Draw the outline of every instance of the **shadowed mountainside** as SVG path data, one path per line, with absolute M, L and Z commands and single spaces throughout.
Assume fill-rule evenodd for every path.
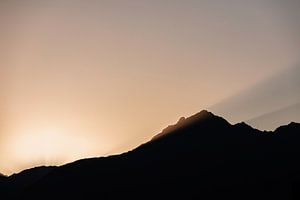
M 0 185 L 6 181 L 7 177 L 0 173 Z
M 118 198 L 127 199 L 173 198 L 190 199 L 269 199 L 299 199 L 300 189 L 300 124 L 294 123 L 280 127 L 273 132 L 264 132 L 254 129 L 246 124 L 242 123 L 231 125 L 224 119 L 206 111 L 201 112 L 188 118 L 181 118 L 177 124 L 170 126 L 149 142 L 142 145 L 132 151 L 119 155 L 81 160 L 56 168 L 35 168 L 10 177 L 5 187 L 10 189 L 7 195 L 16 195 L 6 199 L 32 199 L 96 199 L 114 199 Z M 21 187 L 16 189 L 16 184 L 20 184 L 21 179 Z
M 2 191 L 0 187 L 0 189 L 1 193 L 7 195 L 7 198 L 11 198 L 14 199 L 20 194 L 24 192 L 24 189 L 30 187 L 30 186 L 38 181 L 46 175 L 51 171 L 57 167 L 35 167 L 37 168 L 28 169 L 21 172 L 17 174 L 14 174 L 8 177 L 5 177 L 5 182 L 2 183 Z
M 5 181 L 7 181 L 7 177 L 0 173 L 0 197 L 6 196 L 5 193 L 6 195 L 6 190 L 5 186 L 7 182 Z

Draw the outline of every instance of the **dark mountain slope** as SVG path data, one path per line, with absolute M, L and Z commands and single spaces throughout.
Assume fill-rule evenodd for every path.
M 6 182 L 7 178 L 7 177 L 0 173 L 0 187 Z
M 57 167 L 37 167 L 31 169 L 25 170 L 17 174 L 14 174 L 10 176 L 5 178 L 5 180 L 2 185 L 2 194 L 6 195 L 8 199 L 9 198 L 15 198 L 20 194 L 24 192 L 24 189 L 29 187 L 33 184 L 38 181 L 46 175 Z
M 0 173 L 0 182 L 4 181 L 7 177 L 4 175 Z
M 262 132 L 252 128 L 244 123 L 232 125 L 222 118 L 205 111 L 203 111 L 186 119 L 182 118 L 177 125 L 171 126 L 151 141 L 130 152 L 115 156 L 82 160 L 54 169 L 42 178 L 26 187 L 21 195 L 20 199 L 114 199 L 119 198 L 140 199 L 161 198 L 202 199 L 298 199 L 300 187 L 300 124 L 293 123 L 279 128 L 273 132 Z
M 4 196 L 5 198 L 4 194 L 6 191 L 4 187 L 6 182 L 7 177 L 0 173 L 0 198 L 1 200 Z

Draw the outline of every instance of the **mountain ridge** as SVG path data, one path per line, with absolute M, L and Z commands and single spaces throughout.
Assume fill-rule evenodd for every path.
M 49 168 L 36 168 L 32 170 L 42 169 L 43 173 L 38 173 L 33 182 L 25 183 L 17 190 L 11 185 L 8 191 L 9 199 L 39 199 L 43 194 L 46 199 L 67 198 L 73 197 L 92 198 L 94 194 L 105 199 L 113 199 L 119 197 L 137 198 L 147 194 L 151 198 L 161 194 L 161 197 L 187 197 L 191 198 L 198 197 L 216 199 L 223 196 L 239 200 L 243 195 L 243 199 L 265 199 L 271 195 L 275 199 L 279 199 L 290 194 L 292 199 L 299 194 L 284 184 L 286 182 L 299 189 L 297 179 L 292 181 L 289 174 L 300 174 L 300 159 L 295 159 L 300 153 L 300 124 L 294 122 L 277 128 L 275 131 L 261 131 L 253 128 L 244 122 L 232 125 L 223 118 L 204 110 L 187 118 L 182 118 L 174 125 L 158 134 L 163 134 L 136 148 L 123 154 L 97 158 L 83 159 L 59 167 Z M 242 194 L 250 192 L 254 193 L 246 197 Z M 10 179 L 18 178 L 18 174 Z M 27 174 L 30 170 L 22 173 Z M 280 188 L 283 183 L 284 189 Z
M 200 117 L 205 118 L 211 118 L 216 117 L 223 120 L 227 123 L 235 127 L 237 126 L 253 130 L 259 131 L 263 133 L 277 133 L 279 130 L 283 128 L 287 128 L 291 126 L 300 126 L 300 123 L 295 122 L 291 122 L 287 124 L 282 125 L 278 127 L 273 131 L 269 131 L 257 129 L 252 126 L 249 124 L 243 121 L 238 123 L 232 124 L 223 118 L 219 116 L 214 114 L 211 112 L 206 110 L 202 110 L 202 111 L 195 114 L 189 117 L 180 117 L 178 121 L 174 124 L 170 125 L 165 128 L 159 133 L 155 135 L 147 142 L 135 148 L 139 148 L 139 147 L 152 142 L 165 136 L 167 136 L 167 134 L 171 134 L 172 132 L 177 131 L 178 128 L 182 128 L 192 122 L 197 122 L 195 119 Z M 4 177 L 7 178 L 17 176 L 24 173 L 41 169 L 51 168 L 55 168 L 58 166 L 39 166 L 35 167 L 23 170 L 18 173 L 15 173 L 9 176 L 3 175 L 5 174 L 0 173 L 0 177 Z M 132 150 L 127 151 L 129 152 L 120 153 L 122 154 L 110 155 L 105 157 L 85 158 L 77 160 L 76 161 L 64 164 L 63 166 L 78 162 L 78 161 L 94 159 L 112 157 L 122 155 L 132 151 Z M 191 120 L 187 124 L 183 124 L 181 123 L 186 123 L 187 120 Z M 169 128 L 170 126 L 171 130 Z

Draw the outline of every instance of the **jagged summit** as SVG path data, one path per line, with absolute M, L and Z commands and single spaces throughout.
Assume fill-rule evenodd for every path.
M 227 125 L 229 125 L 229 122 L 222 118 L 213 114 L 213 113 L 206 110 L 203 110 L 191 116 L 186 118 L 184 117 L 182 117 L 178 120 L 176 124 L 170 125 L 167 128 L 163 129 L 163 131 L 152 138 L 152 140 L 156 140 L 169 134 L 175 131 L 189 126 L 205 123 L 216 121 L 220 122 L 218 123 L 223 123 Z
M 196 116 L 201 117 L 199 116 L 204 117 L 213 117 L 217 115 L 215 115 L 211 112 L 207 110 L 203 110 L 199 112 L 192 116 Z
M 242 128 L 246 130 L 246 129 L 251 130 L 258 130 L 256 129 L 255 129 L 251 126 L 248 124 L 244 122 L 239 122 L 241 123 L 234 124 L 235 127 Z
M 232 125 L 226 120 L 223 118 L 214 114 L 213 113 L 206 110 L 202 110 L 201 112 L 196 113 L 196 114 L 186 118 L 182 117 L 178 120 L 176 124 L 170 125 L 166 128 L 160 133 L 154 136 L 151 141 L 156 140 L 163 137 L 185 128 L 188 127 L 201 125 L 202 124 L 214 126 L 232 126 L 238 129 L 244 130 L 246 131 L 267 132 L 273 132 L 271 133 L 279 132 L 281 129 L 296 128 L 300 126 L 300 124 L 295 122 L 291 122 L 287 125 L 282 125 L 284 126 L 279 127 L 274 131 L 267 131 L 259 130 L 244 122 L 242 122 Z
M 195 118 L 202 118 L 211 117 L 213 114 L 205 110 L 202 111 L 192 116 L 187 118 L 183 117 L 179 117 L 181 118 L 175 124 L 167 126 L 166 128 L 162 130 L 162 132 L 153 137 L 152 140 L 155 140 L 164 136 L 170 133 L 175 130 L 183 127 L 193 119 L 193 122 Z
M 299 134 L 300 132 L 300 123 L 292 122 L 289 123 L 289 124 L 281 126 L 277 128 L 276 128 L 274 132 L 280 132 L 284 130 L 289 130 L 294 129 L 299 130 Z

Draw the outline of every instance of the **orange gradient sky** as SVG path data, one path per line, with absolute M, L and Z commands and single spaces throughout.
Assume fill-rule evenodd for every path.
M 88 1 L 69 0 L 57 1 L 8 1 L 0 1 L 0 80 L 0 172 L 8 174 L 38 165 L 58 165 L 85 157 L 108 155 L 128 150 L 146 141 L 170 123 L 175 123 L 180 116 L 188 116 L 221 101 L 237 92 L 298 63 L 299 57 L 299 2 L 292 0 L 283 1 L 277 0 L 227 0 L 181 1 L 177 0 L 149 1 L 138 0 Z

